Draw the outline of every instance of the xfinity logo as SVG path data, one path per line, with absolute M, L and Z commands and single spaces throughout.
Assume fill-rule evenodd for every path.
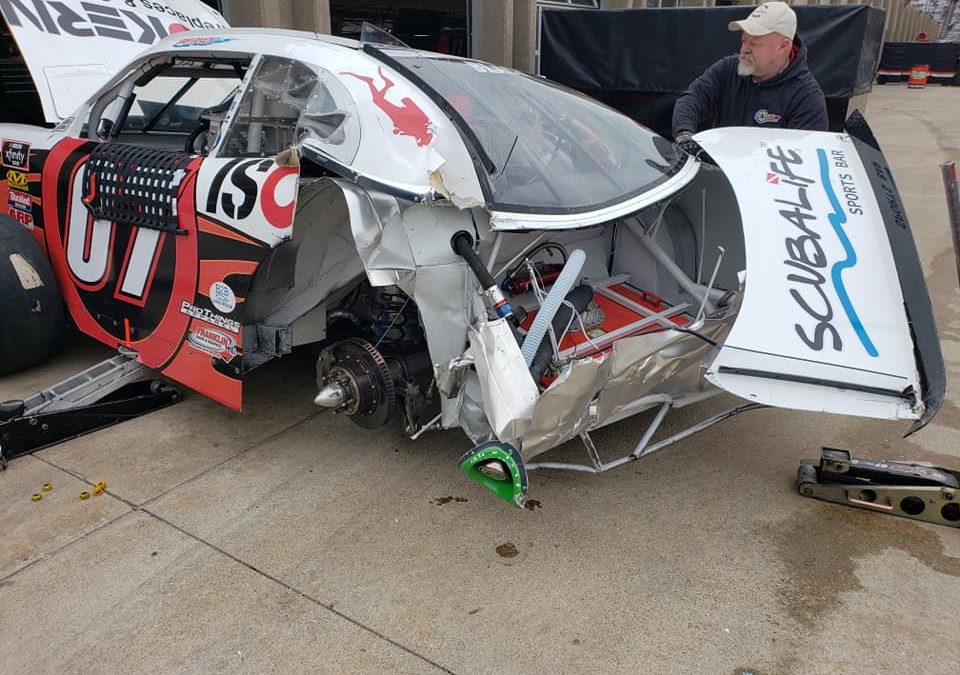
M 0 0 L 0 11 L 11 26 L 21 27 L 25 22 L 42 32 L 55 35 L 68 35 L 76 37 L 102 37 L 150 45 L 172 33 L 196 29 L 221 28 L 225 26 L 189 16 L 160 2 L 152 2 L 148 0 L 125 0 L 120 8 L 92 2 L 81 2 L 82 14 L 64 3 L 51 0 Z M 161 15 L 164 19 L 145 13 L 145 9 Z M 171 19 L 180 21 L 165 26 L 164 21 Z
M 2 163 L 6 166 L 21 169 L 28 169 L 29 144 L 17 141 L 3 140 L 1 153 L 2 155 Z

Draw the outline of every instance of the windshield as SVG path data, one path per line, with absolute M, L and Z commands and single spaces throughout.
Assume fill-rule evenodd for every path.
M 477 138 L 493 165 L 486 178 L 493 207 L 503 210 L 566 213 L 591 210 L 627 199 L 667 181 L 682 163 L 669 142 L 616 111 L 554 83 L 505 68 L 459 58 L 431 57 L 412 51 L 392 50 L 390 54 L 454 107 Z

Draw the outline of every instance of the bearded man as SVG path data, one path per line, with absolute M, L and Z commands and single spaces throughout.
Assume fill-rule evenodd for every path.
M 795 12 L 784 2 L 768 2 L 758 6 L 745 20 L 729 22 L 729 31 L 742 31 L 741 47 L 738 54 L 725 57 L 716 62 L 694 81 L 676 101 L 672 121 L 673 134 L 677 145 L 692 155 L 700 154 L 699 145 L 691 139 L 692 134 L 705 128 L 721 126 L 748 126 L 819 130 L 827 130 L 828 122 L 824 95 L 808 68 L 806 47 L 796 33 L 797 22 Z

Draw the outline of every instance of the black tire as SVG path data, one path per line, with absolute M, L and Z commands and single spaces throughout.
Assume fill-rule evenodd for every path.
M 0 333 L 0 374 L 14 373 L 45 361 L 60 350 L 65 326 L 64 306 L 52 268 L 33 236 L 20 224 L 8 216 L 0 214 L 0 315 L 2 322 Z

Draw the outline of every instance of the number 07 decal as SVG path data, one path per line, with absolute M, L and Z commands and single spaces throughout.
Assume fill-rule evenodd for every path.
M 197 171 L 201 161 L 199 157 L 189 163 L 177 193 L 177 233 L 94 218 L 83 202 L 88 186 L 83 185 L 84 167 L 94 143 L 76 139 L 64 139 L 52 149 L 44 165 L 42 184 L 45 232 L 49 253 L 61 290 L 72 317 L 83 332 L 112 347 L 128 342 L 146 366 L 160 369 L 173 358 L 187 334 L 190 317 L 181 312 L 181 306 L 195 302 L 198 276 L 198 249 L 194 194 Z
M 144 307 L 153 280 L 166 234 L 156 230 L 134 227 L 127 238 L 120 234 L 121 241 L 117 242 L 119 228 L 116 223 L 100 219 L 95 219 L 84 209 L 72 203 L 65 236 L 67 266 L 78 287 L 91 292 L 103 289 L 110 277 L 115 245 L 125 246 L 124 256 L 118 272 L 113 294 L 115 299 Z M 72 194 L 76 195 L 82 192 L 83 171 L 77 171 L 73 180 Z
M 155 230 L 135 228 L 131 236 L 120 272 L 114 298 L 144 307 L 153 280 L 166 234 Z

